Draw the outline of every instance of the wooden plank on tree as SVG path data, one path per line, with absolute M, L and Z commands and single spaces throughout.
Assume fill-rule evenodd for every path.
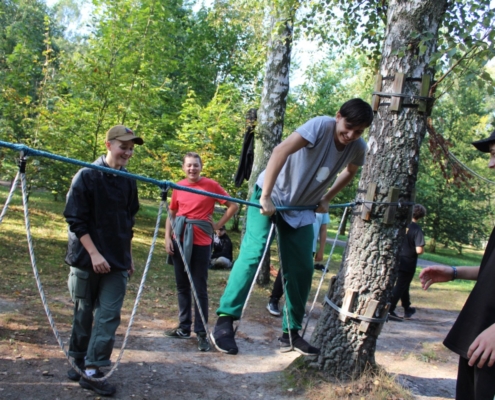
M 420 94 L 420 96 L 424 97 L 428 97 L 430 88 L 431 76 L 427 74 L 426 74 L 422 76 Z M 420 100 L 419 103 L 418 112 L 423 113 L 427 112 L 428 106 L 428 101 L 426 100 Z
M 394 96 L 393 93 L 403 94 L 403 92 L 406 80 L 406 75 L 403 73 L 396 73 L 394 81 L 392 87 L 392 97 L 390 105 L 389 110 L 399 112 L 401 109 L 403 99 L 402 97 Z
M 376 310 L 378 306 L 379 302 L 375 300 L 370 300 L 367 306 L 364 316 L 369 318 L 373 318 Z M 368 322 L 362 321 L 359 327 L 359 331 L 366 333 L 369 327 L 370 323 L 371 322 Z
M 382 310 L 380 316 L 380 318 L 384 318 L 387 316 L 389 308 L 390 308 L 390 303 L 387 303 Z M 375 336 L 378 337 L 383 327 L 383 323 L 382 323 L 378 325 L 375 332 Z
M 377 74 L 375 78 L 374 91 L 375 92 L 381 92 L 383 76 L 381 74 Z M 380 96 L 378 95 L 373 95 L 371 104 L 373 111 L 378 111 L 378 109 L 380 102 Z
M 366 221 L 369 221 L 371 218 L 371 213 L 373 204 L 371 203 L 366 203 L 374 201 L 375 197 L 376 190 L 377 184 L 375 183 L 370 183 L 368 187 L 367 193 L 365 197 L 365 203 L 363 203 L 361 218 Z
M 393 223 L 395 219 L 395 214 L 397 209 L 397 205 L 389 205 L 385 211 L 383 219 L 383 223 L 386 224 L 393 224 Z M 389 190 L 389 192 L 387 200 L 388 203 L 394 203 L 398 202 L 400 191 L 398 187 L 393 186 Z
M 341 308 L 342 310 L 347 312 L 351 312 L 350 310 L 354 302 L 357 292 L 351 289 L 346 289 L 343 304 Z M 349 317 L 343 314 L 339 314 L 339 320 L 340 320 L 346 323 L 349 318 Z

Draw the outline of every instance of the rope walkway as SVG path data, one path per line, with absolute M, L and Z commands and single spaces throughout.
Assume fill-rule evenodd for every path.
M 54 321 L 48 305 L 43 287 L 40 279 L 35 257 L 30 225 L 27 189 L 25 174 L 25 159 L 21 160 L 20 169 L 15 179 L 2 213 L 2 218 L 12 197 L 19 175 L 21 179 L 22 195 L 27 239 L 30 258 L 34 275 L 43 306 L 52 330 L 59 345 L 70 364 L 78 374 L 84 375 L 84 372 L 74 363 L 67 350 Z M 97 382 L 102 381 L 111 376 L 118 367 L 123 356 L 133 322 L 140 300 L 146 279 L 159 230 L 162 212 L 165 201 L 163 199 L 159 207 L 153 238 L 147 261 L 144 270 L 129 322 L 120 352 L 116 361 L 111 369 L 104 377 L 96 378 L 87 376 L 86 379 Z
M 102 378 L 87 377 L 93 381 L 101 381 L 111 376 L 118 367 L 124 352 L 144 286 L 158 234 L 163 207 L 165 206 L 168 215 L 168 205 L 166 201 L 167 192 L 170 188 L 233 202 L 262 209 L 261 205 L 256 203 L 182 186 L 166 180 L 159 180 L 85 162 L 30 148 L 24 145 L 5 142 L 0 141 L 0 146 L 21 152 L 21 159 L 19 172 L 15 178 L 0 217 L 1 223 L 11 200 L 19 178 L 21 179 L 27 239 L 32 266 L 36 282 L 45 311 L 55 336 L 62 350 L 68 359 L 71 366 L 80 374 L 84 374 L 73 361 L 66 350 L 49 309 L 36 265 L 30 227 L 25 173 L 26 157 L 31 156 L 39 156 L 76 165 L 80 167 L 87 168 L 152 184 L 162 189 L 162 200 L 159 207 L 156 225 L 148 257 L 124 339 L 119 355 L 114 365 L 108 373 Z M 370 204 L 396 206 L 400 207 L 416 204 L 412 202 L 387 202 L 364 200 L 357 200 L 349 203 L 329 205 L 329 208 L 345 208 L 340 225 L 337 231 L 337 236 L 340 231 L 349 209 L 362 204 Z M 252 283 L 237 326 L 234 331 L 238 329 L 246 308 L 272 239 L 276 231 L 274 221 L 271 227 L 265 249 Z M 190 282 L 193 295 L 206 331 L 211 336 L 195 289 L 190 270 L 179 242 L 178 247 Z M 336 244 L 335 240 L 323 273 L 302 334 L 304 336 L 312 311 L 314 307 Z M 301 210 L 315 210 L 317 205 L 310 206 L 277 206 L 276 211 Z M 289 315 L 286 315 L 288 326 L 290 327 Z M 175 234 L 174 220 L 172 222 L 172 228 Z

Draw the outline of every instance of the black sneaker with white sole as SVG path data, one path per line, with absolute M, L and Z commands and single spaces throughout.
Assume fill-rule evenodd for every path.
M 278 301 L 270 300 L 266 307 L 268 311 L 271 315 L 278 316 L 282 315 L 279 309 L 279 305 Z
M 235 341 L 235 334 L 233 326 L 233 318 L 229 316 L 222 316 L 218 318 L 218 319 L 211 336 L 212 342 L 215 347 L 221 352 L 232 355 L 236 355 L 238 353 L 238 349 L 237 345 Z
M 170 330 L 166 331 L 165 332 L 165 336 L 169 337 L 187 339 L 191 338 L 191 332 L 184 329 L 180 327 L 177 327 Z
M 280 351 L 283 352 L 296 351 L 301 354 L 307 356 L 316 356 L 320 354 L 320 350 L 317 348 L 311 345 L 307 342 L 301 337 L 297 334 L 292 334 L 292 347 L 289 337 L 280 337 L 279 339 Z
M 79 382 L 80 386 L 85 389 L 91 390 L 101 395 L 105 396 L 109 396 L 113 395 L 116 391 L 116 386 L 112 385 L 105 379 L 98 381 L 93 381 L 89 379 L 92 378 L 101 378 L 105 375 L 101 371 L 97 370 L 95 374 L 88 378 L 86 375 L 82 376 Z

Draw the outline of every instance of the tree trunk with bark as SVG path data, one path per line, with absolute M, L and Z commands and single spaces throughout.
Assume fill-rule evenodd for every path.
M 352 219 L 348 243 L 339 272 L 327 294 L 328 299 L 338 307 L 346 309 L 344 297 L 349 304 L 348 311 L 358 315 L 378 318 L 387 316 L 387 308 L 395 278 L 395 268 L 411 207 L 398 207 L 390 223 L 384 223 L 387 206 L 375 204 L 372 209 L 370 221 L 361 219 L 361 207 L 356 208 Z M 403 107 L 398 111 L 392 111 L 390 106 L 381 104 L 370 129 L 367 158 L 359 184 L 359 193 L 366 192 L 371 184 L 376 184 L 375 202 L 387 202 L 390 189 L 396 187 L 399 193 L 399 201 L 410 202 L 417 177 L 420 147 L 426 131 L 426 114 L 418 112 L 417 108 Z M 407 78 L 420 78 L 427 74 L 433 79 L 434 71 L 428 66 L 431 55 L 435 52 L 438 29 L 447 5 L 447 0 L 396 0 L 388 2 L 387 27 L 379 73 L 384 77 L 382 85 L 377 91 L 393 93 L 399 90 L 393 83 L 402 72 Z M 342 379 L 354 378 L 362 374 L 368 366 L 374 366 L 376 342 L 380 329 L 380 323 L 367 323 L 352 317 L 346 317 L 326 303 L 312 338 L 314 345 L 321 348 L 321 355 L 316 359 L 307 359 L 308 365 L 325 371 L 328 375 Z M 421 82 L 406 80 L 402 93 L 409 95 L 418 95 Z M 421 33 L 424 46 L 420 51 L 417 33 Z M 418 103 L 418 99 L 402 98 L 404 103 Z M 394 98 L 381 98 L 381 102 L 392 103 Z M 431 35 L 431 39 L 425 41 L 426 35 Z
M 259 175 L 264 170 L 274 148 L 281 141 L 287 97 L 289 89 L 289 75 L 293 34 L 293 13 L 288 17 L 274 20 L 274 28 L 269 42 L 261 104 L 258 110 L 258 125 L 255 142 L 254 162 L 249 184 L 249 198 Z M 270 259 L 267 255 L 257 280 L 257 284 L 266 284 L 270 282 L 270 276 L 269 271 Z

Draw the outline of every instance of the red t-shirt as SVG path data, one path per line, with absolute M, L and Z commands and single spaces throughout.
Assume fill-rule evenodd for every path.
M 208 221 L 213 214 L 215 203 L 225 204 L 227 200 L 221 199 L 216 199 L 212 197 L 197 194 L 178 189 L 174 189 L 172 195 L 170 206 L 171 210 L 177 211 L 177 216 L 184 216 L 190 219 L 196 219 Z M 218 194 L 225 196 L 229 196 L 227 192 L 215 181 L 209 178 L 201 177 L 198 182 L 192 183 L 185 179 L 178 182 L 178 185 L 192 188 Z M 212 241 L 211 237 L 206 234 L 201 228 L 194 226 L 194 239 L 193 244 L 198 245 L 210 245 Z

